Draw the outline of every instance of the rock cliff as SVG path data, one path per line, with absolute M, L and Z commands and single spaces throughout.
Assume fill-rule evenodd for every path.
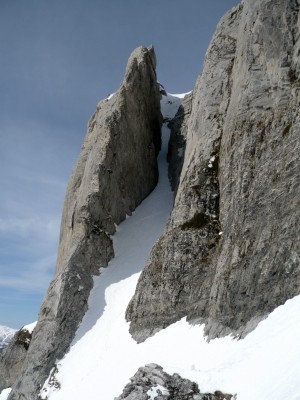
M 169 174 L 175 197 L 172 214 L 163 234 L 152 250 L 147 264 L 139 279 L 135 294 L 127 308 L 126 319 L 131 322 L 129 331 L 137 341 L 142 341 L 159 330 L 186 316 L 193 323 L 205 323 L 210 338 L 232 333 L 242 337 L 275 308 L 300 292 L 300 245 L 298 240 L 300 221 L 299 135 L 300 121 L 298 110 L 300 102 L 300 41 L 298 0 L 245 0 L 221 19 L 207 53 L 204 68 L 191 94 L 186 97 L 175 118 L 170 124 L 172 130 L 168 156 L 170 164 Z M 124 81 L 116 93 L 100 103 L 88 126 L 88 130 L 80 156 L 69 183 L 63 213 L 56 274 L 42 305 L 38 322 L 29 347 L 23 351 L 24 364 L 12 378 L 0 381 L 3 387 L 11 384 L 17 376 L 9 400 L 34 399 L 55 363 L 68 349 L 78 326 L 87 309 L 87 300 L 93 284 L 93 277 L 115 256 L 111 238 L 116 227 L 155 187 L 158 176 L 156 157 L 160 147 L 160 95 L 155 72 L 155 57 L 153 49 L 139 48 L 130 56 Z M 169 376 L 159 366 L 151 365 L 140 369 L 119 399 L 145 399 L 161 379 L 168 393 L 156 393 L 162 398 L 217 399 L 218 393 L 202 395 L 192 382 Z M 0 361 L 5 366 L 8 355 L 13 349 L 9 346 Z
M 299 138 L 300 122 L 298 110 L 300 98 L 299 27 L 299 5 L 297 0 L 246 0 L 224 16 L 219 25 L 207 53 L 203 73 L 198 80 L 192 94 L 191 112 L 184 119 L 185 155 L 180 177 L 173 169 L 174 189 L 178 186 L 173 212 L 165 232 L 152 250 L 149 260 L 139 280 L 135 294 L 127 309 L 127 318 L 131 323 L 130 330 L 134 338 L 140 341 L 186 315 L 189 321 L 206 323 L 206 333 L 213 337 L 232 332 L 243 336 L 277 306 L 300 293 L 299 242 L 300 191 L 299 168 Z
M 23 367 L 8 399 L 35 399 L 39 389 L 47 377 L 56 360 L 64 355 L 87 308 L 87 299 L 93 284 L 93 275 L 98 274 L 101 267 L 105 267 L 114 254 L 111 236 L 115 231 L 115 224 L 119 224 L 155 187 L 158 177 L 156 157 L 160 147 L 160 130 L 162 119 L 160 111 L 160 93 L 156 78 L 156 61 L 153 48 L 140 47 L 134 51 L 129 59 L 124 80 L 118 91 L 107 99 L 100 102 L 95 113 L 89 121 L 87 132 L 79 159 L 72 174 L 68 187 L 63 212 L 56 274 L 41 307 L 39 318 Z

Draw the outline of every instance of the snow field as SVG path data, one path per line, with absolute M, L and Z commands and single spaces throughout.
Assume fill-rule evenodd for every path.
M 0 394 L 0 400 L 7 400 L 8 397 L 11 391 L 11 388 L 7 388 L 9 389 L 4 389 Z
M 37 323 L 37 321 L 36 321 L 32 323 L 24 326 L 22 329 L 23 330 L 27 330 L 31 335 Z

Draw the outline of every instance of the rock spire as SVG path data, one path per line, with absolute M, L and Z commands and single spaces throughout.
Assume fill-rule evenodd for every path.
M 79 158 L 69 182 L 63 211 L 56 274 L 41 307 L 39 318 L 23 367 L 8 399 L 36 399 L 38 391 L 48 375 L 56 360 L 61 358 L 68 349 L 87 307 L 88 296 L 93 285 L 93 275 L 99 274 L 100 269 L 106 266 L 114 254 L 111 236 L 115 231 L 115 225 L 120 223 L 155 187 L 158 177 L 156 157 L 160 148 L 160 131 L 162 119 L 160 111 L 160 93 L 156 78 L 156 60 L 153 47 L 147 48 L 139 47 L 132 54 L 129 59 L 124 80 L 116 93 L 98 104 L 97 109 L 88 124 L 88 129 Z

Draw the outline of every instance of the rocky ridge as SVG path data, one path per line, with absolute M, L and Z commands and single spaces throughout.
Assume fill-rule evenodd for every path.
M 70 179 L 66 195 L 62 220 L 56 274 L 41 307 L 38 323 L 34 331 L 32 340 L 18 378 L 9 397 L 10 400 L 25 399 L 35 399 L 40 388 L 57 360 L 63 357 L 87 308 L 87 300 L 93 284 L 93 275 L 99 274 L 100 268 L 105 267 L 114 254 L 111 236 L 115 231 L 115 225 L 120 223 L 153 189 L 157 183 L 158 173 L 156 157 L 160 148 L 160 130 L 162 119 L 160 111 L 160 94 L 155 72 L 156 64 L 154 49 L 140 47 L 133 52 L 129 59 L 124 80 L 119 89 L 115 94 L 100 102 L 95 113 L 89 121 L 88 128 L 80 156 Z
M 224 16 L 219 25 L 207 53 L 203 72 L 193 89 L 191 111 L 184 120 L 185 154 L 180 178 L 175 168 L 173 187 L 178 188 L 171 218 L 164 233 L 152 250 L 149 260 L 139 280 L 135 294 L 127 309 L 127 319 L 131 321 L 130 332 L 136 340 L 142 341 L 150 335 L 185 316 L 193 323 L 206 323 L 206 332 L 211 338 L 230 333 L 243 336 L 275 308 L 300 292 L 299 241 L 295 240 L 299 235 L 299 168 L 299 114 L 299 30 L 298 26 L 299 4 L 295 0 L 255 1 L 245 0 Z

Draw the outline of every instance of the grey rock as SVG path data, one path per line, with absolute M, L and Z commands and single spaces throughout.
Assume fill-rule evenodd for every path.
M 192 110 L 186 122 L 187 128 L 185 154 L 172 216 L 165 231 L 153 249 L 137 286 L 136 292 L 127 309 L 127 319 L 131 321 L 130 330 L 134 338 L 139 341 L 185 316 L 193 323 L 205 322 L 209 338 L 233 333 L 241 337 L 252 329 L 275 308 L 300 292 L 300 244 L 298 240 L 300 223 L 299 135 L 300 127 L 299 109 L 300 97 L 300 43 L 297 23 L 300 5 L 294 0 L 267 0 L 255 1 L 245 0 L 222 19 L 207 53 L 204 70 L 193 91 Z
M 29 331 L 25 329 L 21 329 L 15 333 L 13 337 L 10 341 L 8 345 L 5 349 L 0 356 L 0 394 L 3 389 L 11 387 L 14 383 L 18 376 L 21 370 L 31 342 L 32 335 Z
M 236 398 L 230 394 L 225 394 L 220 391 L 216 391 L 215 393 L 201 393 L 196 383 L 182 377 L 178 374 L 169 375 L 164 371 L 162 367 L 156 364 L 149 364 L 144 367 L 139 368 L 137 372 L 130 380 L 131 382 L 126 385 L 121 395 L 114 400 L 146 400 L 151 399 L 150 392 L 155 400 L 232 400 Z
M 187 127 L 188 127 L 187 122 L 189 118 L 191 111 L 193 95 L 192 92 L 185 96 L 174 118 L 169 122 L 168 126 L 171 132 L 170 137 L 168 149 L 168 156 L 167 158 L 169 165 L 168 173 L 172 189 L 176 195 L 179 183 L 179 180 L 183 163 L 186 143 Z
M 140 47 L 133 52 L 129 59 L 124 80 L 119 89 L 113 96 L 100 102 L 88 125 L 88 129 L 79 158 L 69 182 L 63 211 L 56 274 L 41 307 L 38 323 L 34 332 L 32 342 L 19 377 L 8 399 L 36 399 L 38 391 L 48 375 L 56 360 L 62 358 L 68 349 L 80 322 L 87 309 L 87 300 L 93 284 L 93 275 L 98 275 L 100 267 L 105 267 L 114 254 L 111 236 L 115 231 L 115 225 L 124 220 L 153 189 L 157 183 L 158 173 L 156 157 L 160 147 L 161 135 L 160 130 L 162 119 L 160 111 L 160 95 L 155 73 L 156 63 L 154 49 Z

